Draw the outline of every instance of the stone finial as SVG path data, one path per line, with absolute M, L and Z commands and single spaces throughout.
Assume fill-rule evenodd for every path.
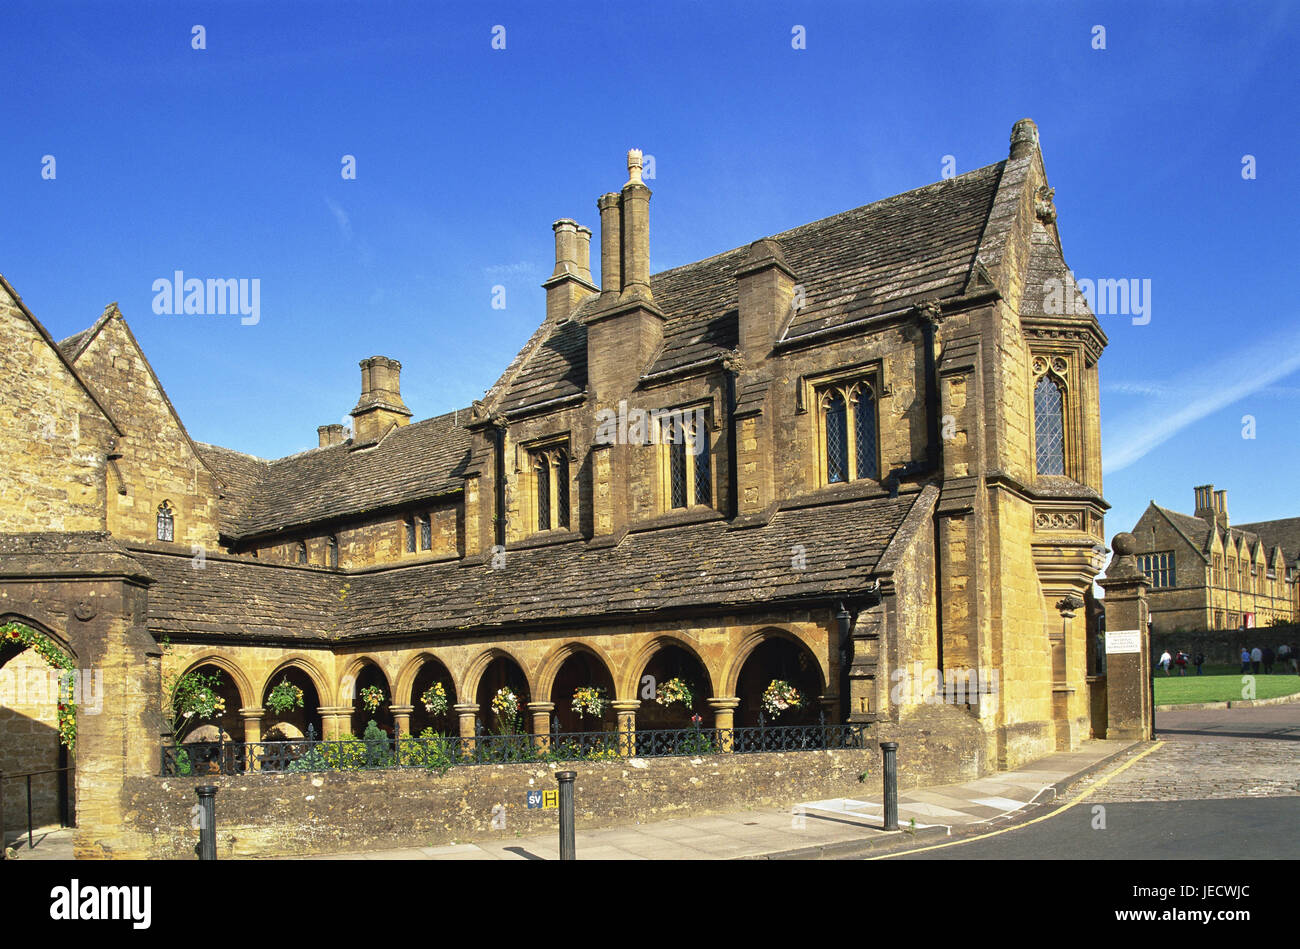
M 1113 555 L 1105 577 L 1108 580 L 1142 577 L 1143 575 L 1137 564 L 1136 552 L 1138 547 L 1137 538 L 1130 532 L 1120 532 L 1113 537 L 1111 544 Z
M 627 156 L 627 163 L 629 174 L 629 179 L 628 184 L 643 184 L 642 177 L 642 170 L 643 154 L 640 149 L 633 148 L 628 151 Z
M 1011 135 L 1011 142 L 1010 157 L 1014 159 L 1029 156 L 1039 148 L 1039 138 L 1037 126 L 1032 119 L 1024 118 L 1014 123 Z

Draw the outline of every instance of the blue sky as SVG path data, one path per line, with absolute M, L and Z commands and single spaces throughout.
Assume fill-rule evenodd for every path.
M 1079 277 L 1151 280 L 1150 323 L 1103 315 L 1110 343 L 1101 364 L 1107 534 L 1131 527 L 1149 500 L 1191 512 L 1193 484 L 1225 487 L 1234 522 L 1299 515 L 1300 324 L 1291 287 L 1297 269 L 1296 70 L 1300 7 L 1279 3 L 591 3 L 540 4 L 8 3 L 0 15 L 6 135 L 0 166 L 6 225 L 0 233 L 0 269 L 56 338 L 81 330 L 117 300 L 193 437 L 271 458 L 314 446 L 316 425 L 342 420 L 359 393 L 359 359 L 377 353 L 402 360 L 402 393 L 418 419 L 467 405 L 493 382 L 544 316 L 543 281 L 553 264 L 552 221 L 568 216 L 596 229 L 595 197 L 624 183 L 626 148 L 640 146 L 657 161 L 651 208 L 651 269 L 663 270 L 939 179 L 947 154 L 959 173 L 1005 158 L 1014 120 L 1037 120 L 1068 262 Z M 154 315 L 152 282 L 180 268 L 189 276 L 260 279 L 260 322 L 247 327 L 237 317 Z M 341 179 L 342 155 L 356 156 L 357 179 Z M 206 50 L 191 49 L 192 25 L 206 27 Z M 56 178 L 41 178 L 43 155 L 55 156 Z M 505 26 L 506 49 L 492 49 L 493 26 Z M 806 49 L 792 49 L 793 26 L 805 27 Z M 506 309 L 491 307 L 496 284 L 506 287 Z M 1242 178 L 1244 155 L 1255 156 L 1256 178 Z M 1094 26 L 1104 26 L 1106 49 L 1094 49 Z

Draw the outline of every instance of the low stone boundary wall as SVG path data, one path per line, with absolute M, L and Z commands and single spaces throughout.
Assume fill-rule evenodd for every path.
M 527 791 L 556 789 L 555 771 L 576 770 L 576 826 L 584 829 L 791 804 L 795 801 L 880 794 L 881 753 L 873 741 L 866 749 L 639 759 L 563 764 L 522 764 L 455 767 L 443 774 L 406 770 L 170 778 L 128 778 L 123 789 L 127 829 L 138 850 L 114 856 L 194 859 L 199 831 L 190 827 L 195 785 L 217 785 L 216 815 L 218 858 L 296 855 L 438 845 L 477 840 L 501 840 L 556 831 L 558 810 L 526 808 Z
M 1242 648 L 1251 649 L 1258 647 L 1270 646 L 1276 651 L 1281 643 L 1300 644 L 1300 626 L 1261 627 L 1244 630 L 1220 630 L 1177 632 L 1153 632 L 1149 638 L 1154 662 L 1166 649 L 1173 656 L 1180 648 L 1194 658 L 1199 652 L 1204 654 L 1208 663 L 1217 664 L 1239 665 Z M 1281 671 L 1279 666 L 1275 665 L 1274 672 Z

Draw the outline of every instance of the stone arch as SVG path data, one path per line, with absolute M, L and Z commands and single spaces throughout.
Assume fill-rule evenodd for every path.
M 554 685 L 556 675 L 565 662 L 576 653 L 584 652 L 590 655 L 603 666 L 617 688 L 617 678 L 614 672 L 615 664 L 601 647 L 581 641 L 569 641 L 558 646 L 541 662 L 536 676 L 538 695 L 543 696 L 550 695 Z M 610 699 L 619 697 L 611 694 Z
M 275 684 L 277 679 L 292 667 L 303 672 L 311 681 L 317 692 L 321 705 L 329 705 L 337 699 L 329 687 L 329 679 L 317 663 L 305 655 L 296 654 L 284 658 L 264 679 L 258 692 L 259 702 L 263 701 L 269 689 Z
M 241 708 L 252 707 L 260 700 L 260 693 L 254 692 L 251 682 L 237 662 L 227 656 L 213 652 L 188 662 L 185 667 L 182 674 L 190 672 L 206 665 L 213 666 L 230 675 L 233 684 L 238 694 Z M 239 709 L 232 709 L 227 711 L 237 714 Z
M 523 672 L 528 685 L 530 694 L 534 693 L 534 680 L 524 663 L 515 655 L 500 647 L 490 647 L 480 653 L 466 665 L 456 686 L 457 695 L 465 697 L 461 701 L 472 701 L 477 692 L 481 677 L 493 660 L 497 658 L 505 658 L 515 663 Z
M 76 652 L 66 638 L 59 634 L 47 624 L 27 616 L 15 613 L 2 613 L 0 617 L 0 627 L 12 623 L 27 626 L 47 637 L 68 657 L 77 662 Z M 2 650 L 0 654 L 0 666 L 23 650 Z
M 720 678 L 690 642 L 677 636 L 669 635 L 661 635 L 653 638 L 641 646 L 624 667 L 622 676 L 616 678 L 620 699 L 640 699 L 640 685 L 643 671 L 657 652 L 668 646 L 680 648 L 693 656 L 703 670 L 708 680 L 705 684 L 712 695 L 717 695 L 713 684 Z
M 607 704 L 600 716 L 580 715 L 572 710 L 573 689 L 592 685 L 605 689 L 607 701 L 617 698 L 617 688 L 612 665 L 602 649 L 580 641 L 571 641 L 558 646 L 545 660 L 538 674 L 539 689 L 538 700 L 552 702 L 555 707 L 551 715 L 560 731 L 565 732 L 612 730 L 618 722 L 612 705 Z
M 816 662 L 823 691 L 829 681 L 829 670 L 824 656 L 819 656 L 807 642 L 797 635 L 783 628 L 772 626 L 752 631 L 742 636 L 735 648 L 730 654 L 726 668 L 720 679 L 725 690 L 722 694 L 734 696 L 740 670 L 753 651 L 764 642 L 774 638 L 782 638 L 807 651 Z
M 821 709 L 818 700 L 827 691 L 828 675 L 820 658 L 802 638 L 780 627 L 767 627 L 743 635 L 729 661 L 724 679 L 728 694 L 739 698 L 741 702 L 735 713 L 736 727 L 758 725 L 762 692 L 773 678 L 783 678 L 797 688 L 806 701 L 802 708 L 788 710 L 774 721 L 769 718 L 769 724 L 814 724 Z
M 351 658 L 340 675 L 336 702 L 341 706 L 351 705 L 352 709 L 351 730 L 354 735 L 361 736 L 369 721 L 373 719 L 380 728 L 391 735 L 393 728 L 393 715 L 391 709 L 394 702 L 392 679 L 384 664 L 375 657 L 368 654 L 361 654 Z M 380 708 L 372 712 L 362 706 L 361 691 L 371 685 L 378 685 L 386 698 Z
M 410 706 L 409 732 L 413 735 L 418 735 L 426 728 L 433 728 L 438 734 L 453 735 L 458 734 L 458 719 L 453 705 L 463 701 L 457 689 L 455 677 L 446 661 L 428 650 L 420 650 L 403 665 L 396 680 L 395 694 L 400 700 L 400 704 Z M 444 682 L 448 692 L 446 711 L 440 714 L 430 714 L 420 702 L 420 693 L 435 681 Z

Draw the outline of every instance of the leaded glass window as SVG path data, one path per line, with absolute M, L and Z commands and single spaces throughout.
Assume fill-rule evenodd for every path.
M 687 507 L 686 450 L 684 431 L 679 422 L 672 425 L 669 448 L 670 459 L 671 505 L 673 509 Z
M 297 562 L 300 564 L 307 564 L 308 560 L 307 545 L 305 541 L 299 541 L 297 545 Z
M 706 427 L 698 425 L 692 430 L 690 440 L 694 463 L 694 504 L 699 505 L 711 504 L 711 468 L 709 450 L 708 432 Z
M 427 514 L 420 515 L 420 548 L 423 550 L 431 550 L 432 545 L 431 526 L 431 516 Z
M 538 517 L 537 530 L 542 531 L 549 530 L 551 526 L 551 512 L 550 497 L 551 487 L 550 466 L 546 457 L 543 455 L 538 457 L 536 464 L 537 502 L 537 509 Z
M 414 553 L 416 550 L 416 537 L 414 517 L 409 516 L 405 518 L 405 548 L 407 553 Z
M 567 453 L 559 452 L 556 458 L 556 472 L 557 526 L 567 529 L 570 525 L 569 472 Z
M 1059 383 L 1045 373 L 1037 382 L 1034 395 L 1037 468 L 1038 474 L 1065 475 L 1064 420 L 1064 393 Z
M 1174 552 L 1161 552 L 1157 553 L 1139 555 L 1138 559 L 1140 568 L 1151 580 L 1151 588 L 1166 588 L 1175 586 Z
M 829 483 L 839 483 L 848 481 L 847 435 L 846 405 L 842 394 L 837 391 L 831 395 L 826 407 L 826 463 L 827 479 Z
M 338 547 L 338 542 L 336 537 L 330 536 L 327 541 L 328 563 L 331 568 L 337 568 L 339 560 Z
M 873 394 L 866 386 L 858 388 L 853 400 L 854 426 L 856 441 L 856 477 L 878 479 L 876 420 Z
M 174 540 L 174 516 L 168 500 L 164 500 L 157 510 L 157 540 L 170 542 Z

